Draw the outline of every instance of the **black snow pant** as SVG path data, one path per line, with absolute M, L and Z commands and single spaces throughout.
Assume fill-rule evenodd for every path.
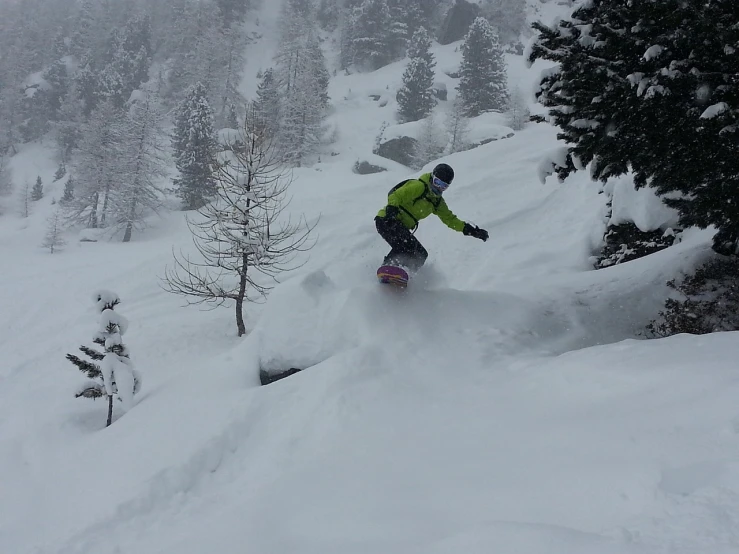
M 428 252 L 408 229 L 396 218 L 384 218 L 377 216 L 375 220 L 377 230 L 381 237 L 391 246 L 391 250 L 385 258 L 383 263 L 389 265 L 401 265 L 412 271 L 418 270 L 425 262 L 428 256 Z

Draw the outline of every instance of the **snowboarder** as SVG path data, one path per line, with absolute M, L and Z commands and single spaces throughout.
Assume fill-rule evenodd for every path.
M 449 227 L 466 235 L 485 241 L 489 238 L 488 231 L 460 220 L 448 207 L 442 195 L 454 179 L 454 170 L 448 165 L 443 163 L 436 166 L 431 173 L 426 173 L 417 178 L 404 181 L 390 191 L 387 206 L 380 210 L 375 219 L 376 227 L 379 234 L 392 248 L 384 260 L 383 265 L 402 266 L 413 272 L 419 269 L 425 262 L 428 256 L 428 252 L 413 234 L 418 226 L 419 221 L 434 213 Z

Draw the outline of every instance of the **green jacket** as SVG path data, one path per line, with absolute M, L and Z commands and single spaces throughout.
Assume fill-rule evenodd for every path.
M 424 173 L 417 179 L 412 179 L 389 195 L 387 205 L 399 207 L 400 211 L 399 218 L 403 225 L 409 229 L 414 229 L 419 221 L 427 217 L 432 213 L 436 214 L 445 225 L 454 230 L 459 232 L 463 230 L 465 223 L 456 216 L 448 207 L 444 199 L 439 195 L 434 194 L 430 189 L 431 173 Z M 384 218 L 386 214 L 384 208 L 378 212 L 378 216 Z

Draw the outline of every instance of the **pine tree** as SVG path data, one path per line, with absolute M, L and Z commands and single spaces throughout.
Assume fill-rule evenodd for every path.
M 79 92 L 75 83 L 72 83 L 59 108 L 57 120 L 55 124 L 55 137 L 62 163 L 69 162 L 73 151 L 78 145 L 81 135 L 81 131 L 83 120 L 84 107 L 83 102 L 78 96 Z
M 592 177 L 605 182 L 611 177 L 633 171 L 636 186 L 653 186 L 666 204 L 679 210 L 681 226 L 717 226 L 713 249 L 722 253 L 736 252 L 739 245 L 739 208 L 734 192 L 739 185 L 739 159 L 736 155 L 736 136 L 739 120 L 736 46 L 739 42 L 735 5 L 729 1 L 713 0 L 702 3 L 673 0 L 616 5 L 600 0 L 584 5 L 552 28 L 537 24 L 541 38 L 533 45 L 530 62 L 542 57 L 559 63 L 558 69 L 545 76 L 540 85 L 539 102 L 550 108 L 551 119 L 561 130 L 560 137 L 570 145 L 566 162 L 556 169 L 561 179 L 589 164 Z
M 434 79 L 434 72 L 435 62 L 430 51 L 431 41 L 427 31 L 421 27 L 414 35 L 409 45 L 408 52 L 410 59 L 403 76 L 403 85 L 396 95 L 399 106 L 399 119 L 403 122 L 416 121 L 425 117 L 432 111 L 436 103 L 432 91 Z
M 162 189 L 160 183 L 167 175 L 163 144 L 164 134 L 162 127 L 162 117 L 159 111 L 157 102 L 150 94 L 134 102 L 122 124 L 121 139 L 121 156 L 127 166 L 120 186 L 116 190 L 111 207 L 112 219 L 118 227 L 124 230 L 123 242 L 129 242 L 134 229 L 141 230 L 144 225 L 144 218 L 150 212 L 157 212 L 161 206 Z
M 45 236 L 41 246 L 49 249 L 50 253 L 52 254 L 66 244 L 63 234 L 62 216 L 57 208 L 47 220 L 47 226 Z
M 58 167 L 54 175 L 54 182 L 58 181 L 63 178 L 66 174 L 66 167 L 64 163 L 65 162 L 61 162 Z
M 503 111 L 507 109 L 508 99 L 506 69 L 504 57 L 495 31 L 484 18 L 478 17 L 473 23 L 465 38 L 462 48 L 463 59 L 460 69 L 460 82 L 458 86 L 458 91 L 465 108 L 465 112 L 468 117 L 474 117 L 488 111 Z
M 183 209 L 188 210 L 202 208 L 214 195 L 216 186 L 213 174 L 217 145 L 213 128 L 213 113 L 208 103 L 206 90 L 203 84 L 197 83 L 190 90 L 187 96 L 176 110 L 173 143 L 175 160 L 180 176 L 174 180 L 177 193 L 183 201 Z
M 42 199 L 44 194 L 43 193 L 43 184 L 40 176 L 38 176 L 36 181 L 32 189 L 31 194 L 31 201 L 38 201 Z
M 391 14 L 386 0 L 365 0 L 354 12 L 352 16 L 352 31 L 350 42 L 352 62 L 362 69 L 375 70 L 393 61 L 393 41 L 394 37 L 391 33 Z
M 257 88 L 255 106 L 258 116 L 258 120 L 265 125 L 265 129 L 269 135 L 274 137 L 278 135 L 281 116 L 281 105 L 279 85 L 272 68 L 268 68 L 263 74 Z
M 122 342 L 121 337 L 128 329 L 128 320 L 113 310 L 122 302 L 116 293 L 101 289 L 93 294 L 93 301 L 100 316 L 98 331 L 93 337 L 93 343 L 103 348 L 103 352 L 85 345 L 78 349 L 90 359 L 84 359 L 72 354 L 67 354 L 66 358 L 88 377 L 88 381 L 79 388 L 75 396 L 94 399 L 108 397 L 107 427 L 112 424 L 113 401 L 116 397 L 122 402 L 124 409 L 130 408 L 134 394 L 138 393 L 141 387 L 141 375 L 133 368 L 127 348 Z
M 65 205 L 69 205 L 74 199 L 74 178 L 70 175 L 66 181 L 64 191 L 61 199 L 60 200 L 60 204 Z

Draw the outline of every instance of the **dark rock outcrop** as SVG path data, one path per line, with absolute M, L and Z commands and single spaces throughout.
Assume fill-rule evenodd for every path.
M 478 5 L 462 0 L 457 0 L 454 6 L 449 9 L 442 25 L 439 37 L 439 43 L 445 45 L 463 39 L 472 23 L 480 14 L 480 9 Z

